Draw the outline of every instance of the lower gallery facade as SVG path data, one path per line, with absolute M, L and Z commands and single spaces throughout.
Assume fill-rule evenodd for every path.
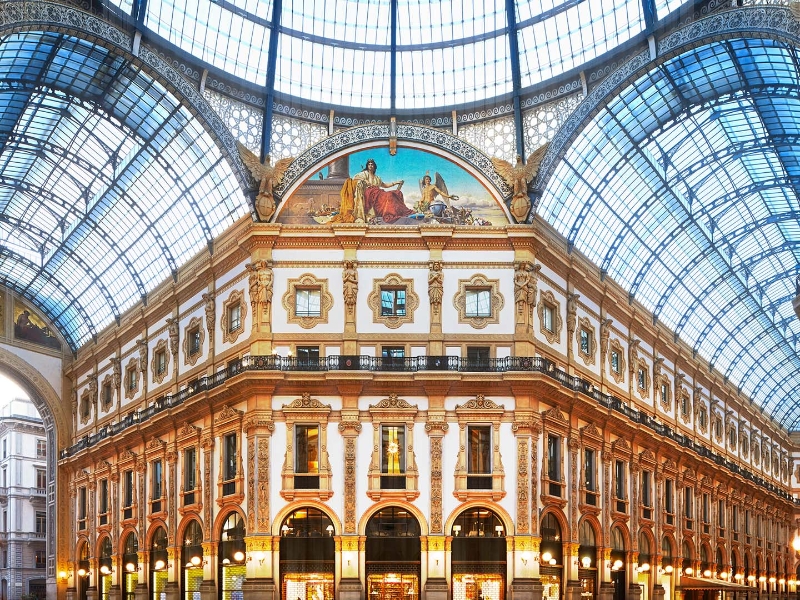
M 455 600 L 558 599 L 650 600 L 720 596 L 769 599 L 795 595 L 793 471 L 790 438 L 663 328 L 544 225 L 479 227 L 334 225 L 326 228 L 246 221 L 216 241 L 214 254 L 198 258 L 149 296 L 147 305 L 80 351 L 68 374 L 76 436 L 61 452 L 58 477 L 69 482 L 69 520 L 58 532 L 70 542 L 57 563 L 59 593 L 72 600 L 196 600 L 258 598 L 289 600 Z

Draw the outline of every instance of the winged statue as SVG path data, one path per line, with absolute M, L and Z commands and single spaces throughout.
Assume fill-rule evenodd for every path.
M 259 190 L 255 202 L 256 211 L 260 221 L 267 222 L 275 213 L 275 205 L 273 193 L 273 187 L 280 184 L 289 165 L 293 162 L 294 158 L 284 158 L 277 161 L 273 167 L 268 154 L 263 164 L 259 161 L 258 157 L 241 143 L 237 141 L 237 146 L 242 160 L 255 180 L 259 182 Z
M 491 158 L 495 170 L 513 190 L 510 212 L 518 222 L 523 222 L 526 218 L 531 206 L 527 191 L 529 183 L 536 177 L 541 163 L 549 146 L 549 141 L 530 154 L 525 164 L 523 164 L 521 156 L 517 155 L 516 160 L 516 165 L 512 165 L 508 161 L 497 158 Z

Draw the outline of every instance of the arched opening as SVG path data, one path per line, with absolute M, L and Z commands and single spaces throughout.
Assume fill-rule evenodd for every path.
M 164 527 L 158 526 L 152 536 L 150 547 L 149 563 L 150 571 L 150 591 L 152 600 L 162 600 L 168 578 L 168 560 L 167 547 L 168 541 L 166 531 Z
M 238 512 L 231 512 L 225 519 L 222 526 L 218 554 L 218 576 L 219 598 L 223 600 L 236 600 L 241 597 L 241 593 L 246 576 L 246 568 L 245 564 L 246 550 L 244 538 L 246 532 L 244 519 Z
M 189 522 L 184 531 L 181 549 L 181 592 L 184 600 L 193 600 L 199 596 L 201 584 L 203 580 L 203 551 L 202 546 L 203 534 L 202 529 L 198 521 L 193 519 Z
M 563 555 L 563 549 L 561 525 L 553 513 L 548 513 L 543 516 L 540 529 L 542 538 L 540 549 L 540 574 L 541 582 L 544 587 L 544 596 L 557 598 L 561 597 L 562 585 Z
M 710 577 L 712 573 L 708 546 L 704 543 L 700 548 L 700 573 L 705 577 Z
M 716 557 L 715 555 L 716 563 L 716 573 L 719 578 L 724 571 L 725 573 L 725 568 L 724 561 L 721 549 L 718 547 L 716 551 Z
M 138 539 L 135 532 L 130 532 L 124 540 L 123 549 L 124 547 L 122 564 L 124 565 L 123 591 L 123 600 L 135 600 L 135 589 L 139 579 L 138 548 Z
M 311 507 L 304 507 L 296 510 L 287 516 L 281 526 L 280 555 L 280 569 L 281 597 L 285 600 L 332 600 L 334 596 L 334 578 L 335 556 L 334 527 L 330 517 L 321 510 Z
M 739 566 L 739 556 L 737 550 L 732 550 L 730 558 L 731 563 L 731 567 L 730 571 L 733 581 L 740 584 L 743 577 L 743 575 L 740 571 Z
M 642 591 L 641 600 L 649 600 L 651 593 L 651 581 L 652 563 L 650 538 L 644 531 L 640 531 L 638 542 L 639 548 L 638 570 L 637 581 Z
M 506 549 L 505 528 L 502 521 L 497 514 L 487 508 L 476 507 L 464 511 L 457 516 L 452 527 L 452 581 L 453 597 L 466 600 L 504 600 L 506 565 Z
M 419 594 L 421 552 L 420 539 L 421 530 L 418 520 L 408 511 L 399 507 L 386 507 L 375 513 L 369 520 L 366 526 L 366 548 L 367 600 L 415 600 Z
M 112 544 L 110 537 L 106 536 L 101 541 L 99 545 L 99 587 L 100 600 L 109 600 L 113 582 L 113 577 L 112 573 L 113 567 Z
M 750 557 L 749 552 L 746 552 L 744 556 L 744 580 L 746 581 L 746 585 L 753 586 L 753 582 L 755 581 L 755 576 L 751 570 Z
M 681 574 L 692 576 L 695 575 L 693 565 L 693 554 L 690 546 L 688 542 L 684 541 L 682 545 L 682 555 Z
M 581 598 L 584 600 L 594 600 L 597 588 L 597 548 L 595 531 L 588 520 L 584 518 L 579 527 L 579 557 L 580 565 L 578 571 L 581 584 Z
M 87 591 L 90 584 L 90 554 L 88 544 L 86 541 L 80 543 L 77 553 L 78 562 L 77 566 L 76 577 L 77 596 L 78 600 L 87 600 Z
M 611 582 L 614 588 L 614 600 L 625 600 L 626 594 L 626 556 L 627 550 L 625 542 L 625 535 L 619 526 L 611 528 Z

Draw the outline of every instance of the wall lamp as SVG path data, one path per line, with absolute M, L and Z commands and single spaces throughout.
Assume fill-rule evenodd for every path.
M 66 583 L 68 580 L 68 574 L 66 571 L 62 570 L 58 572 L 59 579 L 60 579 L 62 583 Z
M 114 573 L 115 569 L 112 567 L 110 568 L 106 565 L 102 565 L 99 570 L 102 575 L 109 575 Z
M 81 568 L 77 571 L 78 576 L 81 577 L 90 577 L 91 573 L 91 572 L 85 569 Z
M 154 566 L 154 570 L 156 571 L 160 571 L 168 569 L 172 567 L 172 565 L 167 563 L 163 560 L 160 559 L 155 562 Z
M 623 564 L 622 560 L 617 559 L 613 562 L 611 569 L 615 571 L 616 571 L 622 568 Z

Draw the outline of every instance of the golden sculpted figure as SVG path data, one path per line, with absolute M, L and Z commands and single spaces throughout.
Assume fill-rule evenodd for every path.
M 237 140 L 237 145 L 242 161 L 251 173 L 254 179 L 259 182 L 259 190 L 254 203 L 259 220 L 263 222 L 269 221 L 275 212 L 275 205 L 273 193 L 273 187 L 280 184 L 286 170 L 294 159 L 289 157 L 278 160 L 272 167 L 269 154 L 263 163 L 259 162 L 258 157 Z
M 529 183 L 536 177 L 541 163 L 549 146 L 549 141 L 536 149 L 528 158 L 526 163 L 522 164 L 522 157 L 517 155 L 516 165 L 512 166 L 510 162 L 497 158 L 491 159 L 496 172 L 500 175 L 513 190 L 510 211 L 519 224 L 526 219 L 531 206 L 527 191 Z

